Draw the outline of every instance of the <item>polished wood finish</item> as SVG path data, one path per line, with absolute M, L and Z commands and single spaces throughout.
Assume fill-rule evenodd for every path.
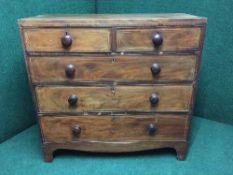
M 193 80 L 194 78 L 196 60 L 197 60 L 196 56 L 158 56 L 156 57 L 151 55 L 149 56 L 131 55 L 133 56 L 122 56 L 118 56 L 106 57 L 42 57 L 29 57 L 29 66 L 31 74 L 32 80 L 34 83 L 39 82 L 56 82 L 67 81 L 90 80 L 112 80 L 112 79 L 120 81 L 123 80 L 138 80 L 136 81 L 145 80 L 155 80 L 166 81 L 171 80 L 175 81 L 186 80 Z M 75 74 L 70 78 L 66 76 L 65 71 L 66 66 L 70 64 L 74 65 L 75 70 Z M 151 71 L 151 67 L 155 63 L 160 65 L 160 71 L 155 77 Z
M 76 15 L 43 15 L 18 20 L 25 57 L 27 71 L 41 132 L 45 161 L 52 161 L 54 151 L 61 149 L 68 149 L 95 152 L 109 152 L 113 153 L 128 152 L 166 148 L 172 148 L 176 150 L 178 160 L 184 160 L 187 154 L 188 136 L 197 83 L 207 18 L 184 14 L 97 14 L 85 15 L 78 14 Z
M 178 86 L 171 86 L 156 85 L 154 86 L 118 86 L 113 89 L 113 87 L 61 87 L 63 86 L 55 87 L 37 87 L 36 92 L 38 103 L 40 113 L 41 112 L 63 112 L 102 111 L 157 111 L 182 111 L 189 111 L 190 100 L 192 93 L 192 86 L 188 85 Z M 79 98 L 77 105 L 73 107 L 69 105 L 67 101 L 70 95 L 75 95 Z M 156 106 L 151 104 L 149 99 L 153 93 L 157 93 L 159 96 L 159 100 Z
M 172 115 L 150 115 L 148 116 L 123 116 L 119 117 L 109 116 L 101 116 L 103 117 L 95 116 L 78 116 L 80 117 L 72 116 L 63 116 L 59 117 L 53 116 L 46 117 L 41 117 L 40 120 L 41 125 L 45 142 L 66 142 L 90 140 L 95 141 L 122 141 L 129 140 L 127 141 L 136 140 L 184 140 L 186 131 L 187 115 L 180 116 Z M 148 132 L 147 128 L 150 123 L 154 123 L 157 127 L 157 131 L 152 135 Z M 81 129 L 80 135 L 75 135 L 72 131 L 74 125 L 78 125 Z
M 110 31 L 107 29 L 72 29 L 68 28 L 60 29 L 50 28 L 42 29 L 38 28 L 34 28 L 32 29 L 24 29 L 24 36 L 26 51 L 31 52 L 105 52 L 110 50 Z M 67 31 L 72 38 L 72 44 L 70 47 L 64 48 L 61 39 Z
M 117 51 L 133 51 L 137 52 L 144 51 L 172 51 L 176 50 L 177 51 L 191 49 L 198 49 L 200 40 L 201 30 L 200 28 L 161 28 L 159 29 L 127 29 L 117 30 L 116 34 L 117 40 L 116 39 L 117 47 Z M 153 38 L 154 34 L 159 32 L 163 37 L 163 42 L 161 43 L 159 47 L 155 47 L 154 43 L 153 42 Z

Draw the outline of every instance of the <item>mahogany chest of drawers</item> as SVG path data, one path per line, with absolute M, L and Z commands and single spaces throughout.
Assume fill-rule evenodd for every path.
M 19 20 L 19 25 L 29 80 L 37 113 L 37 118 L 40 126 L 45 160 L 50 162 L 53 158 L 53 152 L 58 149 L 67 149 L 96 152 L 129 152 L 162 148 L 172 148 L 176 150 L 178 159 L 183 160 L 186 155 L 189 128 L 195 94 L 197 77 L 199 68 L 207 18 L 198 17 L 186 14 L 140 14 L 123 15 L 44 15 Z

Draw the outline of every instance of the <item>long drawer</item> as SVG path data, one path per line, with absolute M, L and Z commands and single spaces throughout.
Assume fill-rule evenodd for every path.
M 53 28 L 37 28 L 33 29 L 24 29 L 23 35 L 24 37 L 26 50 L 29 52 L 106 52 L 110 50 L 110 31 L 107 29 L 88 29 L 82 28 L 84 29 L 78 28 L 74 29 L 70 28 L 59 29 Z M 61 41 L 63 37 L 63 42 Z
M 33 83 L 34 82 L 50 82 L 69 81 L 90 80 L 94 81 L 103 80 L 131 81 L 153 81 L 157 80 L 164 81 L 168 81 L 193 80 L 195 72 L 196 56 L 138 56 L 134 55 L 132 56 L 101 57 L 32 57 L 29 58 L 29 66 Z
M 72 112 L 95 111 L 182 111 L 188 111 L 190 104 L 193 87 L 190 85 L 169 85 L 155 85 L 153 86 L 127 86 L 105 87 L 86 87 L 82 86 L 78 87 L 62 86 L 36 87 L 36 94 L 38 101 L 39 112 Z
M 188 118 L 184 115 L 164 115 L 142 116 L 124 116 L 120 117 L 104 116 L 64 116 L 56 117 L 58 116 L 41 117 L 40 120 L 43 135 L 46 142 L 70 142 L 80 140 L 104 141 L 123 140 L 174 140 L 178 139 L 180 140 L 185 139 Z

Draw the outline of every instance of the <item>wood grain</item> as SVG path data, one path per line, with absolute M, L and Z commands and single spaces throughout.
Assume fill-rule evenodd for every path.
M 127 80 L 137 81 L 146 80 L 176 81 L 183 80 L 193 80 L 195 71 L 196 56 L 135 56 L 126 56 L 104 57 L 29 57 L 29 64 L 32 80 L 34 82 L 57 82 L 68 81 L 91 80 L 118 80 L 116 81 Z M 75 67 L 75 73 L 74 77 L 70 78 L 66 77 L 65 68 L 67 64 L 73 64 Z M 160 65 L 161 69 L 160 73 L 154 77 L 150 68 L 153 63 L 157 63 Z M 115 60 L 113 63 L 113 58 Z
M 201 35 L 201 29 L 199 28 L 163 28 L 159 29 L 126 29 L 118 30 L 116 33 L 117 42 L 116 40 L 117 47 L 117 51 L 133 51 L 137 52 L 142 51 L 152 51 L 157 50 L 154 46 L 152 41 L 152 37 L 154 33 L 158 32 L 162 34 L 163 38 L 163 43 L 159 49 L 159 51 L 179 51 L 187 49 L 198 49 Z
M 39 111 L 42 112 L 71 112 L 94 111 L 188 111 L 191 98 L 192 90 L 192 86 L 188 85 L 177 86 L 175 85 L 157 85 L 153 86 L 116 86 L 114 92 L 111 87 L 64 87 L 60 86 L 42 87 L 36 87 L 36 92 L 38 101 Z M 159 93 L 159 103 L 155 106 L 151 106 L 149 99 L 152 93 Z M 77 106 L 73 107 L 70 106 L 67 101 L 68 97 L 73 94 L 78 97 L 78 102 Z
M 49 117 L 44 117 L 40 118 L 41 125 L 45 142 L 69 142 L 79 140 L 105 141 L 128 140 L 128 141 L 133 140 L 180 140 L 184 139 L 186 130 L 186 125 L 187 119 L 185 115 L 181 116 L 171 115 L 157 115 L 153 116 L 125 116 L 121 117 L 103 116 L 83 116 L 77 117 L 71 116 L 55 117 L 57 116 Z M 151 123 L 156 124 L 157 130 L 153 136 L 148 133 L 147 127 Z M 71 128 L 75 125 L 79 125 L 81 129 L 80 135 L 73 134 Z
M 110 49 L 110 31 L 107 29 L 78 29 L 65 28 L 61 29 L 49 28 L 43 29 L 37 28 L 33 28 L 35 29 L 24 29 L 23 32 L 25 40 L 25 43 L 26 51 L 31 52 L 31 51 L 36 52 L 102 52 L 109 51 Z M 71 36 L 73 41 L 71 47 L 68 49 L 63 48 L 61 42 L 61 37 L 65 34 L 63 33 L 68 32 Z

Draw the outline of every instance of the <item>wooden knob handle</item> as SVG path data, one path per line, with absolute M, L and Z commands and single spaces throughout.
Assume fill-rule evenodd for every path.
M 155 33 L 152 38 L 152 41 L 155 47 L 157 47 L 161 45 L 162 45 L 163 41 L 163 37 L 161 33 Z
M 149 125 L 148 123 L 147 129 L 149 134 L 151 135 L 155 134 L 155 133 L 157 129 L 156 125 L 154 123 L 150 123 Z
M 71 35 L 66 32 L 65 33 L 61 39 L 62 46 L 65 48 L 69 48 L 72 44 L 72 39 Z
M 75 95 L 70 95 L 68 99 L 68 104 L 69 102 L 70 106 L 76 106 L 78 101 L 78 97 Z
M 73 134 L 78 135 L 81 133 L 81 127 L 78 125 L 73 125 L 71 128 L 71 129 L 73 133 Z
M 70 64 L 66 65 L 65 69 L 65 73 L 68 78 L 70 78 L 74 77 L 75 73 L 75 66 L 73 64 Z
M 160 73 L 161 69 L 160 65 L 157 63 L 153 63 L 151 66 L 151 71 L 153 75 L 158 75 Z
M 150 102 L 152 105 L 156 105 L 159 101 L 159 95 L 157 93 L 153 93 L 152 95 L 151 93 L 150 99 L 149 97 Z

